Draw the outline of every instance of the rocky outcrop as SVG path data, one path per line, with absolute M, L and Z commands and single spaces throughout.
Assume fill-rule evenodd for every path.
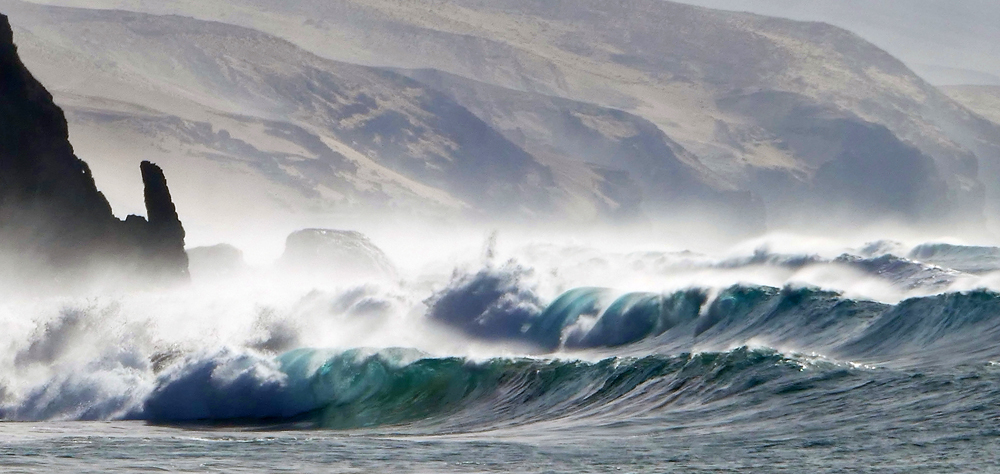
M 20 62 L 8 18 L 0 14 L 0 262 L 4 268 L 2 276 L 72 285 L 85 284 L 96 275 L 142 276 L 158 281 L 179 281 L 187 279 L 187 258 L 183 251 L 184 231 L 171 199 L 162 170 L 152 163 L 143 162 L 141 168 L 145 191 L 145 202 L 149 219 L 130 215 L 124 222 L 114 217 L 108 201 L 98 189 L 87 163 L 76 157 L 68 138 L 67 124 L 62 110 L 53 103 L 52 97 Z
M 396 275 L 396 270 L 388 257 L 363 234 L 353 231 L 322 229 L 305 229 L 290 234 L 286 241 L 286 247 L 279 263 L 283 268 L 301 273 L 349 278 L 354 277 L 392 277 Z
M 224 277 L 237 275 L 247 267 L 241 250 L 229 244 L 218 244 L 211 246 L 196 247 L 187 250 L 187 255 L 189 259 L 189 266 L 192 279 L 213 278 Z
M 144 197 L 148 220 L 145 227 L 141 249 L 151 277 L 169 280 L 184 280 L 188 278 L 188 258 L 184 248 L 185 232 L 172 201 L 165 176 L 161 168 L 147 161 L 143 161 L 140 166 L 144 187 Z

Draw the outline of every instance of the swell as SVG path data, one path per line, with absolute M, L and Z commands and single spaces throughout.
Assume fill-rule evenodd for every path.
M 953 418 L 985 420 L 998 416 L 1000 373 L 993 364 L 963 367 L 960 373 L 941 371 L 901 371 L 841 363 L 818 357 L 743 347 L 728 351 L 690 354 L 608 358 L 594 362 L 561 359 L 499 358 L 477 361 L 464 358 L 435 358 L 402 349 L 336 352 L 300 348 L 271 360 L 257 360 L 284 375 L 281 383 L 267 376 L 236 381 L 218 369 L 209 381 L 186 378 L 183 363 L 175 374 L 161 376 L 160 386 L 131 417 L 163 424 L 225 420 L 272 423 L 295 422 L 298 427 L 376 430 L 381 433 L 440 434 L 519 429 L 530 425 L 529 432 L 605 431 L 606 436 L 623 427 L 630 434 L 684 425 L 701 429 L 753 429 L 785 421 L 851 430 L 852 420 L 869 425 L 872 419 L 885 419 L 891 425 L 893 415 L 912 421 L 930 412 Z M 175 388 L 194 389 L 192 396 L 178 401 Z M 213 411 L 190 410 L 210 405 Z
M 992 362 L 1000 353 L 993 342 L 1000 336 L 1000 295 L 984 290 L 910 299 L 894 305 L 845 298 L 839 293 L 808 288 L 737 286 L 714 292 L 696 289 L 668 294 L 620 293 L 598 288 L 573 289 L 527 320 L 518 337 L 556 345 L 557 356 L 476 360 L 462 357 L 432 357 L 415 349 L 292 350 L 276 356 L 248 349 L 219 349 L 149 358 L 122 348 L 75 366 L 22 395 L 8 393 L 0 412 L 0 420 L 137 418 L 158 423 L 229 420 L 233 422 L 293 422 L 334 429 L 389 427 L 438 433 L 489 430 L 539 423 L 558 425 L 633 424 L 640 419 L 700 415 L 705 423 L 720 423 L 729 416 L 750 416 L 762 405 L 784 417 L 783 406 L 794 404 L 809 412 L 820 408 L 813 402 L 849 392 L 859 397 L 883 397 L 874 386 L 898 391 L 901 401 L 933 389 L 942 401 L 966 372 L 989 370 L 982 390 L 964 389 L 960 405 L 995 406 L 998 382 Z M 76 353 L 55 353 L 53 347 L 30 344 L 20 362 L 29 368 L 57 359 L 59 367 Z M 69 315 L 62 324 L 49 327 L 46 334 L 69 337 L 80 323 L 80 317 Z M 913 376 L 918 373 L 934 373 L 934 383 Z
M 593 423 L 600 419 L 611 421 L 697 406 L 731 403 L 730 398 L 795 392 L 788 387 L 810 385 L 818 381 L 850 376 L 851 367 L 783 355 L 773 350 L 740 348 L 725 352 L 606 359 L 595 362 L 553 359 L 503 358 L 474 361 L 464 358 L 431 358 L 401 348 L 376 351 L 353 350 L 340 353 L 303 348 L 283 354 L 272 361 L 258 360 L 260 366 L 235 377 L 227 376 L 228 369 L 215 358 L 213 370 L 203 371 L 204 361 L 190 361 L 161 376 L 158 387 L 131 417 L 164 423 L 204 420 L 295 420 L 334 430 L 391 425 L 442 432 L 463 432 L 501 428 L 544 422 Z
M 926 243 L 914 247 L 908 254 L 908 258 L 960 271 L 972 273 L 985 273 L 1000 270 L 1000 248 L 996 247 L 958 245 L 941 243 Z
M 538 353 L 584 350 L 608 350 L 612 355 L 717 351 L 748 344 L 822 353 L 840 360 L 853 360 L 900 365 L 909 363 L 956 364 L 1000 356 L 1000 350 L 994 342 L 1000 334 L 1000 294 L 988 290 L 948 293 L 908 299 L 894 304 L 848 298 L 841 293 L 809 287 L 737 285 L 719 290 L 696 288 L 671 293 L 623 292 L 605 288 L 586 287 L 569 290 L 543 308 L 534 294 L 518 285 L 516 276 L 505 279 L 490 275 L 457 285 L 436 300 L 429 301 L 429 317 L 479 339 L 501 343 L 512 342 L 531 347 Z M 483 291 L 484 280 L 504 282 L 502 291 Z M 454 304 L 439 304 L 459 299 L 469 300 L 457 312 Z
M 16 420 L 133 418 L 163 423 L 215 420 L 275 420 L 332 428 L 404 427 L 438 433 L 493 429 L 538 423 L 618 424 L 653 417 L 698 413 L 716 422 L 730 416 L 751 416 L 760 405 L 779 411 L 783 405 L 796 404 L 811 412 L 818 408 L 812 402 L 846 393 L 880 397 L 873 387 L 899 391 L 899 399 L 940 388 L 943 401 L 957 376 L 973 366 L 977 372 L 1000 358 L 1000 294 L 983 290 L 918 297 L 891 304 L 847 297 L 843 293 L 809 287 L 741 285 L 720 288 L 695 287 L 673 292 L 627 292 L 598 287 L 573 288 L 552 299 L 540 297 L 527 269 L 511 265 L 453 277 L 452 283 L 425 301 L 426 313 L 389 318 L 386 304 L 357 306 L 370 291 L 325 296 L 311 293 L 302 311 L 324 308 L 339 315 L 333 319 L 321 310 L 312 318 L 267 313 L 244 342 L 218 342 L 209 337 L 201 346 L 163 344 L 150 327 L 114 311 L 70 310 L 25 335 L 9 354 L 10 379 L 0 379 L 0 419 Z M 365 331 L 424 331 L 419 334 L 460 347 L 475 338 L 488 353 L 532 353 L 534 358 L 494 358 L 432 357 L 415 349 L 343 350 L 295 349 L 318 324 L 328 324 L 353 337 Z M 898 276 L 944 275 L 948 270 L 886 253 L 877 245 L 849 259 L 856 265 Z M 814 265 L 813 260 L 760 255 L 738 265 Z M 987 388 L 961 395 L 982 405 L 995 406 L 996 389 Z M 931 257 L 957 250 L 941 246 L 912 257 Z M 981 258 L 985 250 L 959 251 L 963 258 Z M 933 371 L 933 384 L 914 375 Z M 992 372 L 982 380 L 997 382 Z

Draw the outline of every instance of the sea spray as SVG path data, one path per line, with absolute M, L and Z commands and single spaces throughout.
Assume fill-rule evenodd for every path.
M 548 245 L 531 245 L 506 251 L 491 248 L 492 258 L 456 264 L 451 274 L 429 273 L 396 281 L 300 280 L 269 271 L 228 278 L 224 287 L 206 281 L 187 288 L 86 298 L 9 299 L 0 306 L 0 315 L 9 330 L 0 336 L 0 358 L 5 367 L 0 415 L 7 420 L 85 420 L 140 419 L 159 422 L 287 420 L 334 428 L 447 424 L 458 431 L 560 418 L 587 418 L 590 409 L 601 411 L 593 393 L 624 376 L 607 367 L 625 368 L 635 382 L 621 397 L 647 396 L 658 401 L 651 406 L 673 406 L 671 400 L 756 400 L 756 388 L 780 379 L 783 393 L 805 393 L 815 384 L 795 373 L 814 369 L 812 361 L 829 361 L 835 373 L 855 370 L 942 371 L 1000 360 L 994 341 L 1000 332 L 1000 296 L 991 291 L 966 289 L 975 282 L 990 283 L 990 275 L 974 276 L 892 255 L 839 257 L 826 256 L 790 261 L 753 253 L 740 265 L 737 257 L 651 252 L 623 254 Z M 712 388 L 713 398 L 678 398 L 678 392 L 650 388 L 679 383 L 684 394 L 694 382 L 676 374 L 692 371 L 691 360 L 765 357 L 779 366 L 799 367 L 773 380 L 769 364 L 744 371 L 745 381 Z M 857 274 L 895 289 L 871 298 L 858 295 Z M 817 271 L 845 274 L 822 288 L 796 278 Z M 911 269 L 932 275 L 953 275 L 957 284 L 912 277 Z M 527 406 L 538 400 L 538 414 L 513 408 L 514 403 Z M 723 363 L 716 371 L 735 374 L 744 369 Z M 603 402 L 622 410 L 624 405 L 613 397 Z M 490 420 L 472 416 L 478 409 Z M 631 270 L 633 279 L 618 278 Z

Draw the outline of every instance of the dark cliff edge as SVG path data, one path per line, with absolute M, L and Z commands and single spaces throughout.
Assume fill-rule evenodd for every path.
M 87 163 L 76 157 L 69 141 L 67 124 L 62 110 L 54 104 L 51 94 L 31 75 L 19 58 L 8 18 L 0 13 L 0 277 L 33 286 L 87 287 L 100 277 L 118 278 L 137 284 L 182 282 L 188 280 L 188 260 L 183 248 L 185 232 L 172 202 L 163 171 L 153 163 L 143 162 L 141 168 L 148 219 L 130 215 L 124 222 L 116 218 L 107 199 L 98 189 Z

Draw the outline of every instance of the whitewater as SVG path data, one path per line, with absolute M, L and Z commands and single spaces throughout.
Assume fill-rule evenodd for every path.
M 305 275 L 263 263 L 236 274 L 199 276 L 189 286 L 153 291 L 109 291 L 71 296 L 8 295 L 0 307 L 0 467 L 3 472 L 654 472 L 987 472 L 1000 470 L 1000 457 L 994 451 L 1000 432 L 1000 248 L 934 240 L 840 242 L 790 235 L 773 235 L 709 251 L 646 244 L 628 251 L 594 243 L 509 239 L 495 236 L 414 258 L 411 248 L 388 252 L 396 271 L 362 276 L 326 269 Z

